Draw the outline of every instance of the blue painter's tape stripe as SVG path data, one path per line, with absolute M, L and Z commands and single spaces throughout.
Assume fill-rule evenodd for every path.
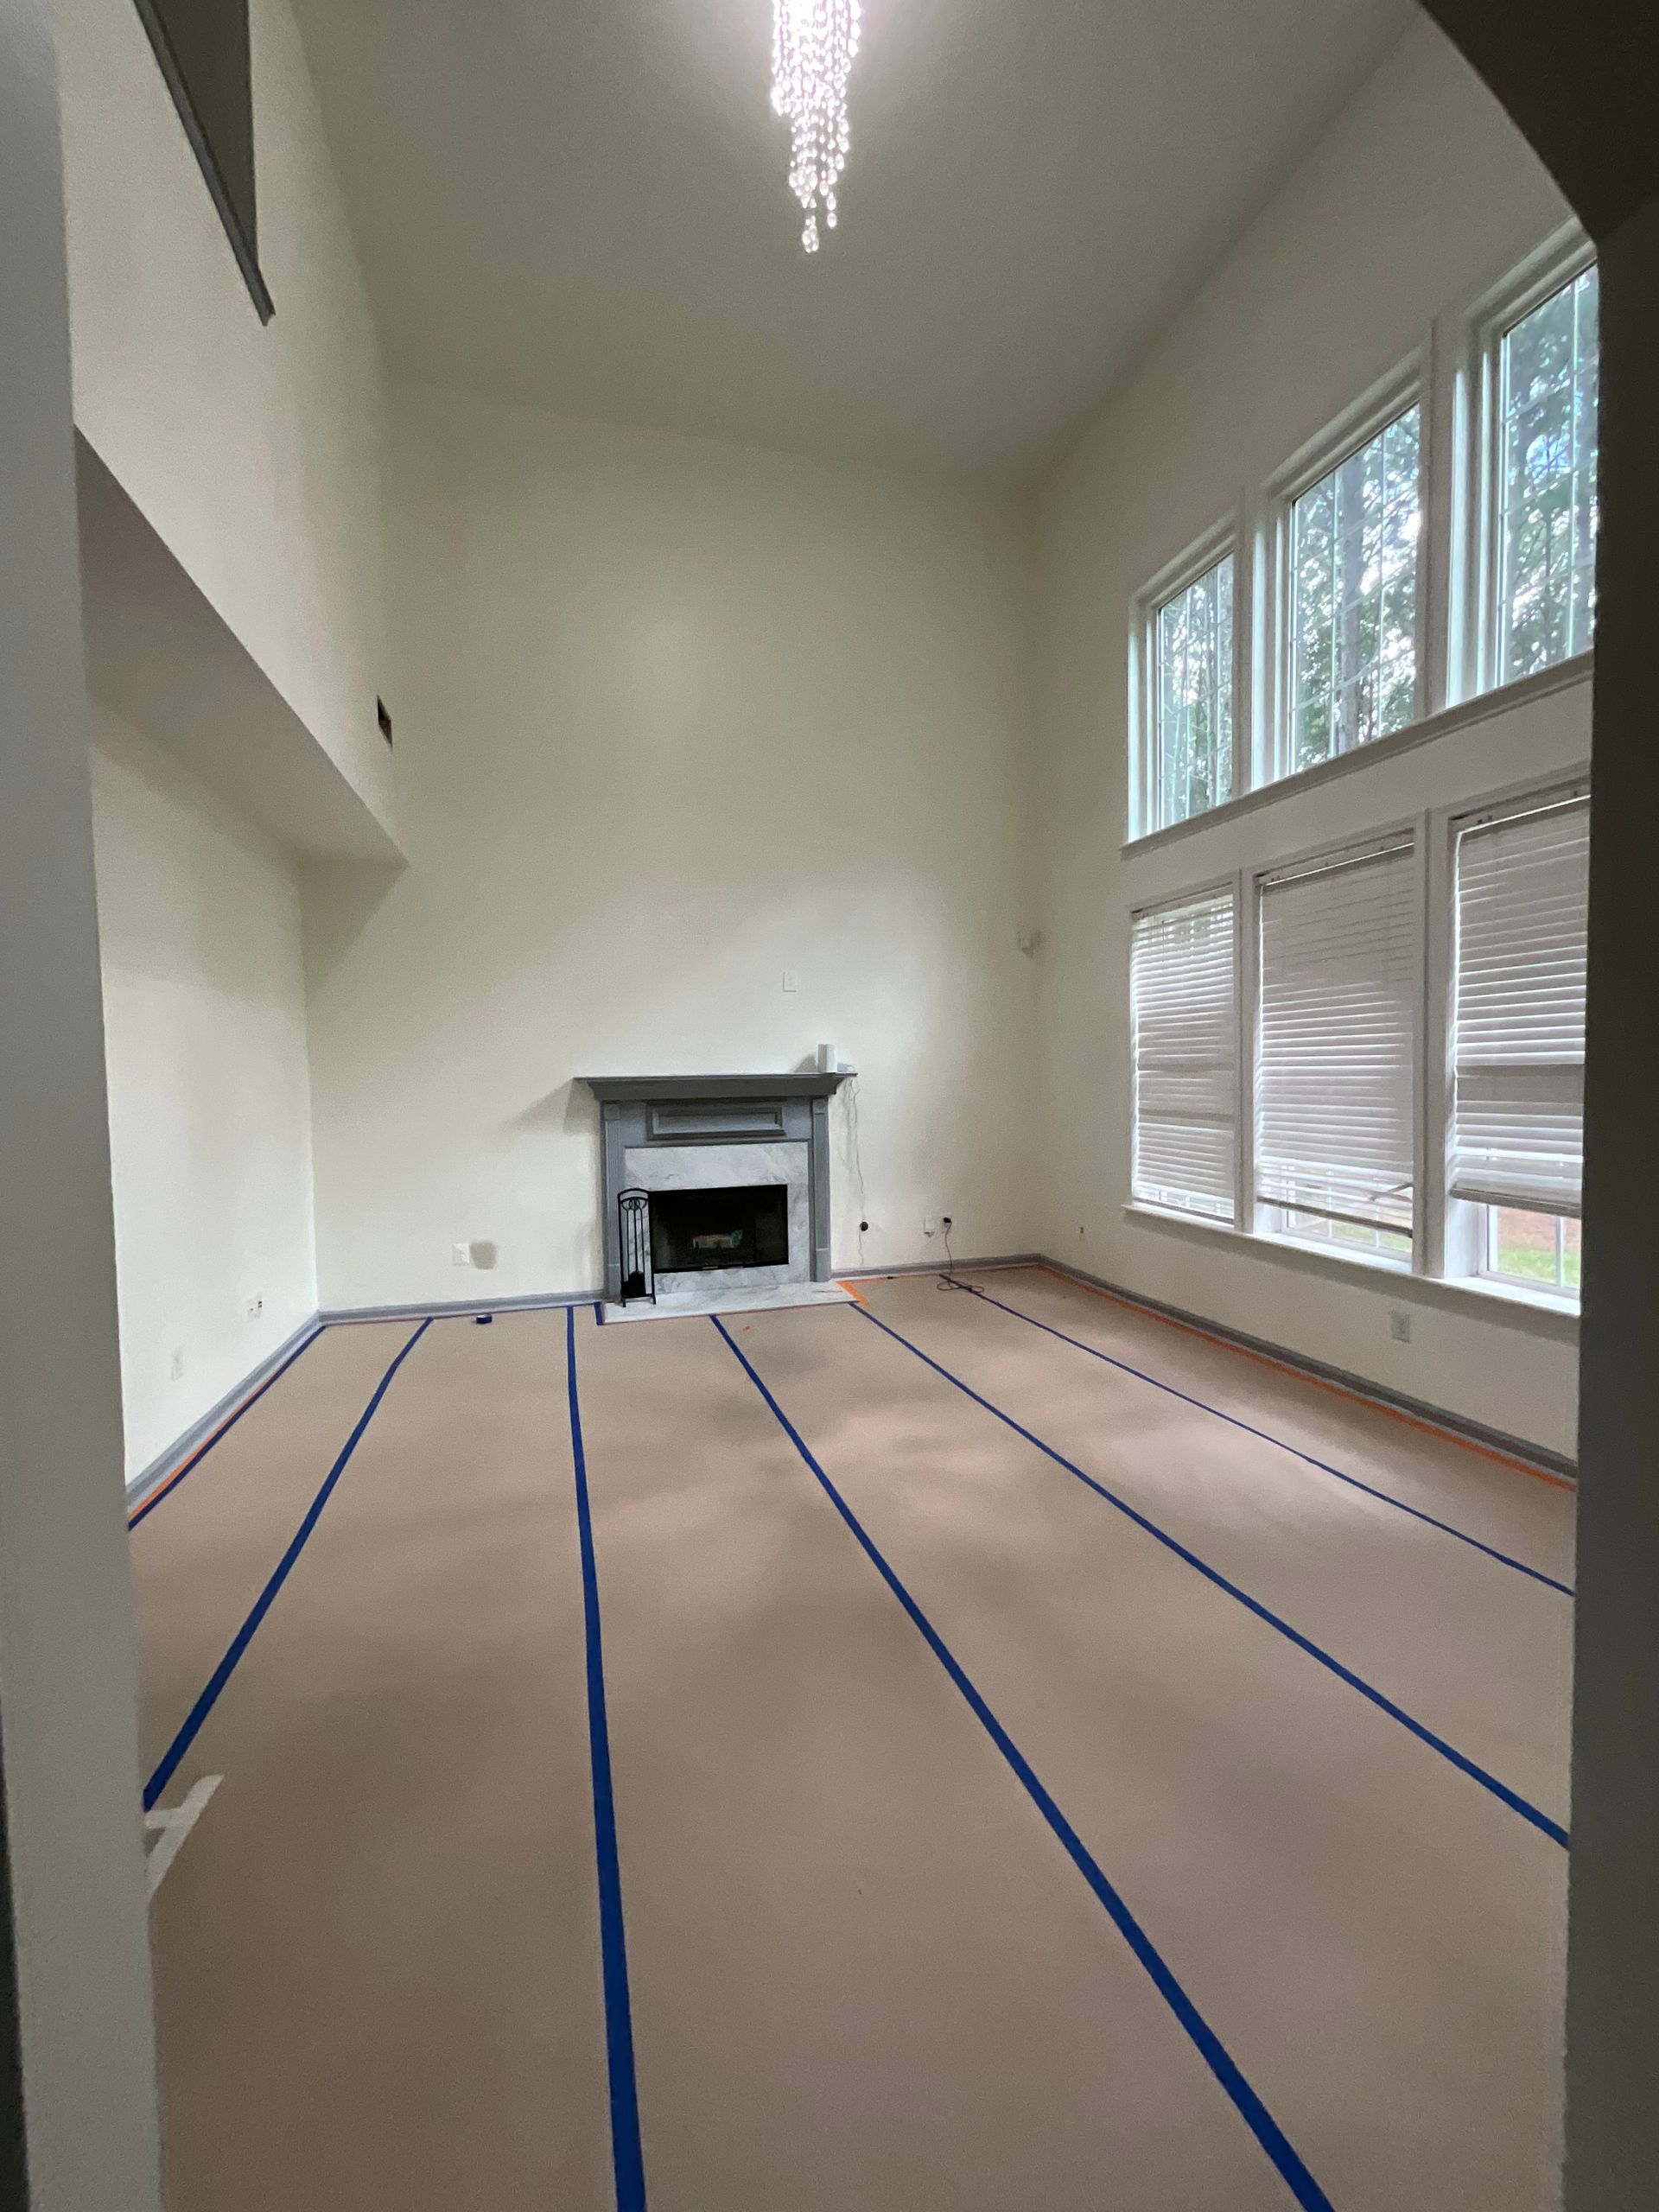
M 288 1548 L 145 1787 L 143 1803 L 147 1812 L 154 1807 L 210 1713 L 314 1530 L 324 1508 L 397 1373 L 431 1324 L 429 1318 L 419 1324 L 392 1359 L 322 1484 Z
M 824 1471 L 772 1394 L 717 1316 L 709 1317 L 797 1451 L 1014 1773 L 1300 2205 L 1313 2212 L 1333 2212 L 1329 2200 L 1262 2101 L 946 1644 Z
M 1191 1550 L 1138 1510 L 1076 1465 L 861 1304 L 854 1309 L 955 1387 L 1262 1621 L 1562 1847 L 1569 1846 L 1568 1832 L 1538 1808 L 1461 1752 Z
M 588 1477 L 580 1413 L 574 1307 L 567 1310 L 568 1391 L 583 1596 L 588 1707 L 614 2186 L 617 2212 L 644 2212 L 646 2200 L 604 1677 L 601 1615 Z
M 1501 1564 L 1571 1599 L 1574 1593 L 1572 1586 L 1515 1557 L 1239 1418 L 1199 1399 L 992 1295 L 977 1284 L 959 1285 L 980 1300 L 1052 1336 L 1096 1359 L 1294 1457 L 1310 1466 L 1481 1553 Z
M 324 1333 L 327 1324 L 318 1325 L 232 1413 L 179 1468 L 157 1484 L 152 1493 L 129 1519 L 129 1532 L 137 1529 L 183 1481 L 253 1406 L 279 1381 Z

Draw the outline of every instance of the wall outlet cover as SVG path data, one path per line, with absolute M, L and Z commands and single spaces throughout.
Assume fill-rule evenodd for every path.
M 452 1262 L 458 1267 L 467 1267 L 474 1263 L 471 1242 L 455 1242 L 452 1249 Z
M 1411 1315 L 1407 1312 L 1394 1308 L 1389 1314 L 1389 1331 L 1391 1340 L 1403 1344 L 1411 1342 Z
M 171 1357 L 170 1368 L 171 1379 L 175 1381 L 181 1380 L 184 1375 L 185 1361 L 184 1347 L 175 1347 Z

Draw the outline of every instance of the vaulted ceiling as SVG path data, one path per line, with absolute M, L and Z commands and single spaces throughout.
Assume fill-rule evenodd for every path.
M 772 0 L 296 0 L 393 379 L 468 385 L 601 419 L 1011 482 L 1031 477 L 1223 251 L 1416 11 L 1408 0 L 866 0 L 840 229 L 809 259 L 785 183 L 786 132 L 768 105 Z

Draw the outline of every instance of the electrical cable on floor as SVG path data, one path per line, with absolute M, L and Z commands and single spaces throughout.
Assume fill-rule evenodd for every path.
M 970 1290 L 973 1287 L 959 1281 L 956 1275 L 955 1264 L 950 1242 L 951 1217 L 941 1217 L 941 1229 L 947 1256 L 946 1270 L 937 1278 L 937 1287 L 948 1290 Z
M 868 1226 L 867 1198 L 861 1153 L 859 1120 L 859 1079 L 855 1074 L 842 1086 L 842 1096 L 844 1102 L 843 1132 L 843 1160 L 848 1166 L 856 1187 L 858 1207 L 858 1249 L 860 1269 L 865 1266 L 864 1238 Z

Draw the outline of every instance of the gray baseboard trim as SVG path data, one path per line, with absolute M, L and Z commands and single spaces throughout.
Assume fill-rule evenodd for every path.
M 126 1484 L 126 1503 L 129 1512 L 142 1507 L 150 1494 L 208 1440 L 216 1428 L 308 1344 L 323 1325 L 325 1317 L 315 1313 L 195 1422 Z
M 1264 1355 L 1316 1379 L 1332 1382 L 1360 1397 L 1425 1421 L 1451 1436 L 1480 1445 L 1556 1475 L 1576 1480 L 1577 1461 L 1536 1444 L 1451 1412 L 1347 1370 L 1225 1325 L 1209 1317 L 1127 1289 L 1122 1285 L 1043 1255 L 1038 1262 L 1058 1274 L 1109 1294 L 1151 1314 L 1181 1323 L 1224 1343 Z
M 956 1259 L 953 1268 L 948 1268 L 943 1257 L 939 1261 L 892 1264 L 888 1266 L 850 1268 L 832 1268 L 830 1280 L 837 1281 L 866 1280 L 875 1281 L 892 1277 L 938 1275 L 969 1269 L 981 1270 L 1019 1268 L 1046 1263 L 1040 1254 L 1032 1252 L 1017 1255 L 982 1257 L 965 1257 Z
M 392 1320 L 470 1317 L 478 1314 L 555 1309 L 599 1303 L 602 1294 L 598 1289 L 570 1294 L 534 1294 L 447 1301 L 384 1305 L 323 1310 L 318 1317 L 324 1325 Z

